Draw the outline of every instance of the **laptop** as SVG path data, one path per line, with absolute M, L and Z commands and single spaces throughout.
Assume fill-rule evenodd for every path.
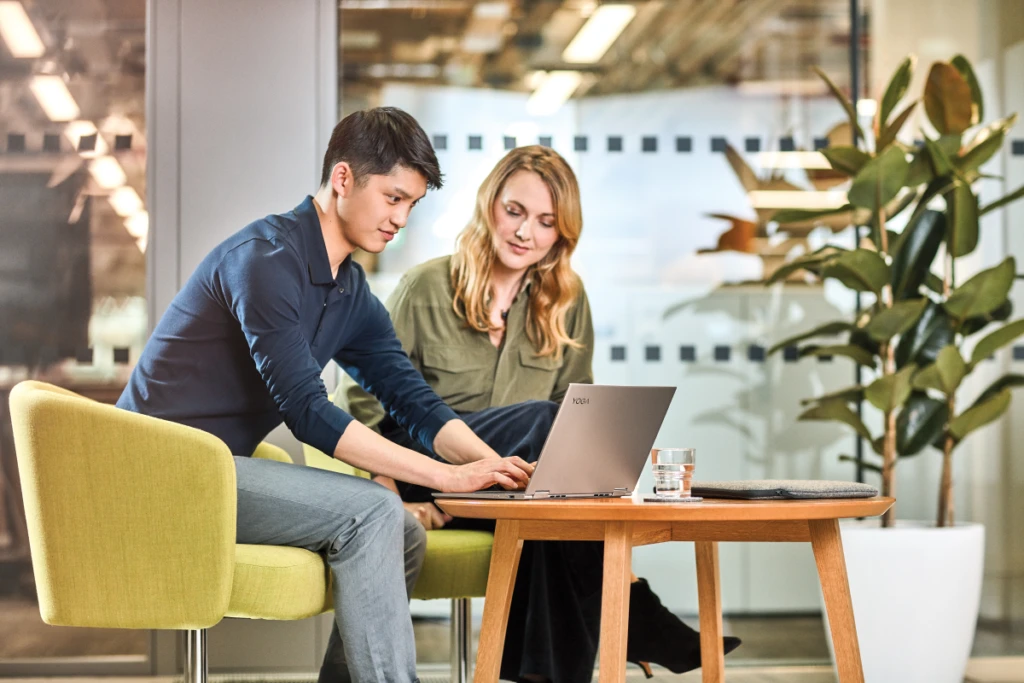
M 436 498 L 449 498 L 530 500 L 556 498 L 594 498 L 629 496 L 639 478 L 675 392 L 675 387 L 625 386 L 570 384 L 545 443 L 530 482 L 524 491 L 489 490 L 466 493 L 433 493 Z

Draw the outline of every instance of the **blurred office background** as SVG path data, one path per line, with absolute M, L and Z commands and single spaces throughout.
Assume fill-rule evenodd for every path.
M 361 257 L 382 299 L 409 266 L 448 252 L 470 214 L 477 186 L 496 161 L 514 145 L 547 144 L 568 158 L 581 183 L 585 230 L 574 262 L 588 289 L 596 326 L 595 375 L 600 383 L 673 384 L 680 388 L 657 443 L 698 448 L 698 478 L 873 478 L 838 457 L 857 452 L 852 435 L 836 426 L 795 423 L 801 398 L 849 385 L 855 369 L 845 358 L 796 359 L 764 353 L 778 339 L 854 309 L 846 290 L 793 281 L 766 289 L 759 281 L 787 258 L 831 242 L 853 245 L 853 230 L 841 225 L 785 234 L 759 217 L 786 181 L 788 207 L 836 201 L 839 192 L 812 152 L 830 144 L 850 144 L 844 114 L 810 69 L 818 65 L 858 100 L 857 111 L 869 121 L 890 72 L 912 51 L 923 65 L 961 53 L 972 60 L 984 87 L 989 120 L 1024 108 L 1024 3 L 1008 0 L 644 0 L 608 4 L 585 0 L 340 0 L 0 0 L 0 419 L 0 673 L 167 673 L 173 666 L 177 643 L 167 634 L 52 628 L 39 621 L 6 406 L 9 387 L 28 376 L 46 379 L 100 400 L 116 400 L 152 325 L 207 250 L 254 218 L 290 209 L 315 190 L 330 128 L 343 116 L 361 108 L 394 104 L 415 115 L 433 141 L 447 182 L 428 196 L 384 255 Z M 957 455 L 958 516 L 987 524 L 986 575 L 976 653 L 1024 655 L 1024 539 L 1014 532 L 1024 518 L 1024 463 L 1018 450 L 1024 406 L 1018 402 L 1006 417 L 972 438 Z M 722 544 L 723 607 L 735 630 L 759 623 L 761 648 L 752 641 L 735 658 L 817 661 L 826 658 L 814 562 L 808 546 Z M 214 670 L 307 671 L 316 667 L 330 621 L 322 618 L 296 624 L 227 622 L 210 632 Z M 697 607 L 692 549 L 683 544 L 637 549 L 634 564 L 676 613 L 694 615 Z M 900 463 L 900 515 L 906 518 L 933 519 L 940 462 L 933 452 Z M 1024 207 L 1018 205 L 986 215 L 973 271 L 1024 252 Z M 1024 133 L 1019 130 L 989 165 L 981 192 L 994 198 L 1024 183 Z M 980 384 L 1024 362 L 1024 345 L 1001 352 L 974 380 Z M 424 626 L 446 617 L 447 604 L 413 603 Z M 273 439 L 298 455 L 296 442 L 280 429 Z

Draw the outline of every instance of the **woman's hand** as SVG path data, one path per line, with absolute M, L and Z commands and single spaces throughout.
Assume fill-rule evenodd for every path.
M 442 512 L 431 502 L 423 503 L 403 503 L 404 507 L 423 525 L 426 530 L 442 529 L 447 523 L 452 522 L 452 517 Z

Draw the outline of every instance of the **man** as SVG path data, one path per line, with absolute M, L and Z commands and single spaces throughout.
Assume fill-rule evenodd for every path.
M 247 457 L 273 428 L 283 421 L 298 439 L 361 469 L 447 491 L 472 491 L 494 485 L 518 489 L 526 484 L 533 467 L 519 458 L 503 458 L 483 443 L 425 383 L 402 350 L 385 309 L 369 291 L 362 269 L 350 257 L 357 248 L 380 253 L 407 221 L 410 212 L 427 190 L 442 185 L 438 162 L 424 132 L 410 115 L 390 107 L 350 114 L 336 126 L 325 154 L 320 189 L 291 212 L 259 219 L 220 244 L 200 264 L 157 325 L 118 403 L 120 407 L 203 429 L 224 440 L 235 455 L 238 490 L 237 542 L 297 546 L 324 554 L 334 576 L 335 625 L 321 672 L 321 681 L 416 681 L 414 639 L 403 579 L 403 534 L 415 533 L 419 523 L 405 517 L 400 499 L 382 486 L 363 479 Z M 447 464 L 396 445 L 352 419 L 328 400 L 320 372 L 331 358 L 367 389 L 418 442 L 446 460 Z M 413 583 L 423 553 L 419 542 L 419 557 L 408 562 L 406 577 Z

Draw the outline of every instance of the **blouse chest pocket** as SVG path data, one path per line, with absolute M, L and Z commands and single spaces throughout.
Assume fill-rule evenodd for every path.
M 522 384 L 517 393 L 539 400 L 547 400 L 551 396 L 562 362 L 552 356 L 539 356 L 534 354 L 532 349 L 520 348 L 519 357 L 519 376 L 515 381 Z
M 494 371 L 495 357 L 484 350 L 461 346 L 428 345 L 423 347 L 422 356 L 423 376 L 439 396 L 457 410 L 482 409 L 475 406 L 481 396 L 489 396 L 494 379 Z M 474 407 L 467 408 L 467 402 Z

